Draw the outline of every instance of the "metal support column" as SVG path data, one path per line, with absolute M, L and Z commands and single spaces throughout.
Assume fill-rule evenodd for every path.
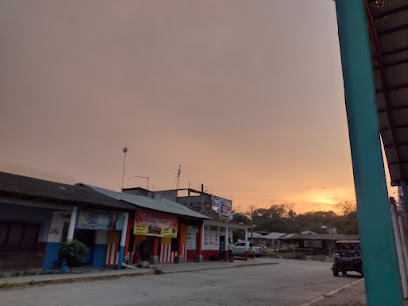
M 407 219 L 408 217 L 408 193 L 407 182 L 405 181 L 401 181 L 402 196 L 404 203 L 404 209 L 406 217 Z
M 225 248 L 224 253 L 224 258 L 227 263 L 228 261 L 228 253 L 229 241 L 228 237 L 229 235 L 228 226 L 226 226 L 225 229 L 225 233 L 224 244 Z
M 197 247 L 196 258 L 195 260 L 198 262 L 202 262 L 203 261 L 202 248 L 203 242 L 204 226 L 203 224 L 199 226 L 198 239 Z
M 69 224 L 67 236 L 67 241 L 69 241 L 73 240 L 74 236 L 75 225 L 76 221 L 77 211 L 77 206 L 74 206 L 72 211 L 71 214 L 70 222 Z
M 249 259 L 248 258 L 248 232 L 246 227 L 245 229 L 245 260 Z
M 395 243 L 393 235 L 382 155 L 380 142 L 377 111 L 367 25 L 363 1 L 349 0 L 336 0 L 336 7 L 345 93 L 345 97 L 355 186 L 356 191 L 359 233 L 361 242 L 367 301 L 368 305 L 403 305 L 400 277 L 398 267 Z
M 119 251 L 118 264 L 117 269 L 119 270 L 121 269 L 124 257 L 124 255 L 126 240 L 127 229 L 128 223 L 129 213 L 125 212 L 124 215 L 124 219 L 123 226 L 121 234 L 121 237 Z
M 183 261 L 183 242 L 184 228 L 184 224 L 180 223 L 179 227 L 178 240 L 178 252 L 176 257 L 175 258 L 175 263 L 182 263 Z

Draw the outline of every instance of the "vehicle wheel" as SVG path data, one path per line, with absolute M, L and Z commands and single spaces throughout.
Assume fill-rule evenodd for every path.
M 337 265 L 333 265 L 332 269 L 333 273 L 333 274 L 336 278 L 339 274 L 339 272 L 336 266 Z
M 347 271 L 345 270 L 343 270 L 342 273 L 345 277 L 347 275 Z

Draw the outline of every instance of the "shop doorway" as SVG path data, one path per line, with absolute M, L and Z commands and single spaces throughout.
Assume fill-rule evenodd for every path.
M 83 243 L 87 246 L 88 250 L 88 252 L 83 262 L 86 266 L 90 266 L 92 262 L 93 256 L 93 252 L 95 243 L 95 239 L 96 231 L 92 230 L 76 229 L 74 233 L 74 239 L 75 239 Z
M 225 250 L 225 236 L 220 236 L 219 249 L 219 254 L 220 258 L 223 258 Z

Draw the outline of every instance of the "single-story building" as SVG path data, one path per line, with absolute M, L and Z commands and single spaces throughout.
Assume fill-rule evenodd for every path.
M 0 271 L 32 269 L 52 269 L 58 267 L 58 251 L 60 243 L 68 239 L 77 239 L 83 242 L 88 246 L 89 250 L 85 263 L 94 266 L 103 266 L 105 262 L 106 244 L 103 239 L 109 231 L 120 232 L 123 227 L 125 214 L 136 211 L 133 205 L 113 199 L 84 186 L 70 185 L 17 175 L 8 173 L 0 172 Z
M 310 255 L 327 255 L 331 254 L 334 250 L 334 245 L 336 241 L 341 240 L 359 240 L 359 235 L 341 235 L 337 234 L 333 235 L 309 234 L 289 234 L 279 238 L 279 240 L 285 243 L 293 245 L 293 251 L 298 252 L 304 253 Z
M 192 210 L 185 206 L 158 195 L 151 197 L 123 192 L 117 192 L 84 184 L 70 185 L 7 173 L 0 172 L 0 270 L 4 271 L 34 269 L 42 268 L 46 270 L 59 268 L 62 264 L 58 259 L 59 244 L 67 240 L 76 239 L 86 244 L 89 250 L 84 264 L 94 267 L 113 266 L 121 268 L 124 261 L 130 264 L 139 262 L 141 248 L 156 263 L 208 260 L 227 257 L 228 244 L 233 241 L 232 230 L 239 229 L 247 230 L 251 226 L 230 222 L 226 220 L 216 220 Z

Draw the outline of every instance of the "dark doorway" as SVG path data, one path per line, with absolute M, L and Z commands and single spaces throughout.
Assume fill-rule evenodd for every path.
M 94 248 L 96 231 L 92 230 L 90 230 L 76 229 L 74 233 L 74 239 L 78 240 L 83 243 L 88 247 L 88 253 L 83 263 L 88 266 L 91 265 L 93 254 L 93 250 Z

